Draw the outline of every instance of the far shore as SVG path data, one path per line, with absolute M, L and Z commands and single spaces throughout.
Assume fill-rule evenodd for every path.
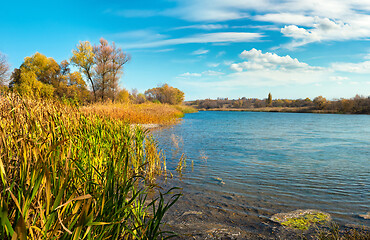
M 309 113 L 330 114 L 353 114 L 351 113 L 344 113 L 333 110 L 317 110 L 307 107 L 264 107 L 262 108 L 216 108 L 202 109 L 198 109 L 198 111 L 220 111 L 241 112 L 275 112 L 294 113 Z

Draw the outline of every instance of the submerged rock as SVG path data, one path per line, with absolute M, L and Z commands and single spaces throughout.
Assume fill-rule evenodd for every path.
M 370 219 L 370 212 L 365 213 L 367 214 L 361 214 L 358 216 L 364 219 Z
M 307 209 L 305 210 L 296 210 L 291 212 L 285 213 L 279 213 L 272 216 L 270 220 L 280 223 L 280 224 L 289 228 L 295 229 L 306 230 L 313 226 L 317 224 L 324 224 L 330 221 L 331 219 L 330 215 L 327 213 L 317 210 L 311 209 Z

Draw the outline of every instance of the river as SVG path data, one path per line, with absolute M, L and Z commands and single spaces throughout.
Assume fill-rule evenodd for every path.
M 356 224 L 370 226 L 370 222 L 358 216 L 370 212 L 370 115 L 347 115 L 296 113 L 230 112 L 202 112 L 187 114 L 180 123 L 171 127 L 154 130 L 153 133 L 160 146 L 166 153 L 168 169 L 178 178 L 175 169 L 181 154 L 185 153 L 187 166 L 179 180 L 172 180 L 171 184 L 177 185 L 183 188 L 184 197 L 176 212 L 203 215 L 213 223 L 229 221 L 234 222 L 248 217 L 252 221 L 260 221 L 259 225 L 274 214 L 299 209 L 316 209 L 330 213 L 334 220 L 340 224 Z M 234 223 L 239 227 L 243 223 Z

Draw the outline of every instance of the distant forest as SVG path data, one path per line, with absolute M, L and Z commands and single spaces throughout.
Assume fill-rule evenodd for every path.
M 200 110 L 215 110 L 238 111 L 257 111 L 280 112 L 304 112 L 327 113 L 338 113 L 361 114 L 370 114 L 370 96 L 366 97 L 357 95 L 350 99 L 340 99 L 328 100 L 320 95 L 312 100 L 308 98 L 304 99 L 272 99 L 271 92 L 266 99 L 248 98 L 245 97 L 237 99 L 219 98 L 215 100 L 209 99 L 190 101 L 186 102 L 186 104 L 194 107 Z

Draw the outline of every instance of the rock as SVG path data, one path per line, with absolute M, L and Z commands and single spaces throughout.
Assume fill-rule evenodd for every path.
M 181 216 L 184 216 L 192 214 L 197 215 L 199 215 L 204 214 L 202 212 L 198 211 L 186 211 L 188 212 L 184 212 Z
M 331 220 L 331 218 L 329 214 L 318 210 L 311 209 L 307 209 L 305 210 L 296 210 L 291 212 L 285 213 L 279 213 L 274 215 L 269 219 L 272 221 L 279 223 L 284 226 L 295 229 L 305 230 L 309 229 L 312 225 L 319 224 L 323 224 Z
M 370 212 L 365 213 L 367 214 L 360 214 L 359 217 L 366 219 L 370 219 Z

